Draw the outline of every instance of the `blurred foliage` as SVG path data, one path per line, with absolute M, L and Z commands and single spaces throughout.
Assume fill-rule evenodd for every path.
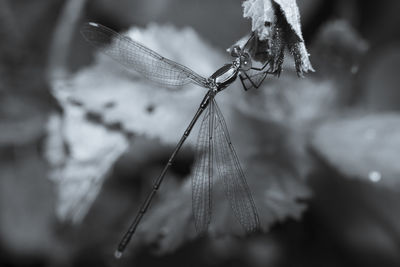
M 78 73 L 65 83 L 71 86 L 54 88 L 55 93 L 67 111 L 72 108 L 68 102 L 80 103 L 80 107 L 95 115 L 103 126 L 119 124 L 122 131 L 133 133 L 133 137 L 142 136 L 150 141 L 159 140 L 161 144 L 174 145 L 189 122 L 205 90 L 193 85 L 189 85 L 176 91 L 170 91 L 139 78 L 133 79 L 123 70 L 104 76 L 105 70 L 112 65 L 114 69 L 119 69 L 118 64 L 99 54 L 97 64 Z M 231 87 L 238 92 L 225 92 L 216 100 L 221 100 L 221 106 L 225 111 L 228 124 L 234 121 L 236 127 L 232 128 L 233 136 L 240 136 L 245 125 L 247 130 L 254 133 L 245 138 L 238 137 L 235 142 L 251 187 L 260 216 L 262 228 L 267 231 L 270 225 L 277 220 L 282 220 L 288 216 L 298 218 L 305 206 L 296 202 L 298 198 L 306 199 L 309 195 L 309 189 L 284 160 L 278 159 L 268 164 L 265 157 L 278 152 L 287 140 L 278 135 L 286 135 L 284 128 L 270 134 L 257 119 L 252 119 L 259 111 L 255 110 L 245 116 L 234 110 L 240 91 L 238 86 Z M 146 243 L 159 243 L 159 251 L 171 251 L 181 246 L 183 242 L 196 236 L 193 228 L 191 198 L 190 177 L 186 177 L 184 182 L 168 190 L 165 197 L 149 211 L 139 231 Z M 133 39 L 145 44 L 165 56 L 189 66 L 196 66 L 200 73 L 212 73 L 221 63 L 228 60 L 199 38 L 192 30 L 186 29 L 179 31 L 171 27 L 161 27 L 153 25 L 144 30 L 134 29 L 128 32 Z M 223 191 L 217 189 L 214 194 L 214 218 L 209 230 L 213 235 L 230 234 L 243 234 L 241 228 L 231 213 Z M 76 195 L 61 199 L 60 206 L 65 206 L 65 201 L 81 199 L 94 191 L 96 187 L 86 187 L 85 191 L 72 190 Z M 80 170 L 75 179 L 64 177 L 59 187 L 61 192 L 69 189 L 67 182 L 76 183 L 79 178 L 86 183 L 88 178 Z M 92 140 L 94 136 L 90 132 L 68 140 L 72 149 L 83 146 L 79 143 L 86 137 Z M 90 202 L 79 201 L 80 206 L 69 206 L 70 212 L 75 213 L 74 209 L 86 209 Z M 277 147 L 265 147 L 272 152 L 263 153 L 259 145 L 273 143 L 275 139 Z M 75 127 L 83 128 L 79 124 L 73 123 L 70 131 L 65 131 L 69 136 L 77 131 Z M 143 155 L 149 152 L 144 151 L 136 150 L 136 146 L 131 146 L 132 152 Z M 96 158 L 104 158 L 104 154 L 96 152 L 92 155 Z M 188 143 L 193 144 L 196 138 L 190 137 Z M 143 178 L 150 181 L 156 176 L 150 176 Z M 115 103 L 109 108 L 104 108 L 108 103 Z M 186 43 L 186 48 L 179 47 L 180 43 Z M 221 181 L 215 180 L 216 189 Z M 102 137 L 102 145 L 108 140 Z M 71 120 L 66 112 L 66 121 Z M 90 147 L 85 147 L 86 152 L 90 151 Z M 196 135 L 197 125 L 192 135 Z M 134 158 L 130 164 L 135 164 Z M 263 101 L 259 96 L 258 102 Z
M 179 91 L 169 91 L 154 86 L 127 72 L 105 57 L 97 54 L 92 65 L 92 50 L 78 35 L 77 23 L 68 24 L 75 35 L 60 53 L 66 53 L 66 70 L 72 74 L 57 80 L 45 80 L 48 55 L 65 1 L 20 1 L 0 0 L 0 231 L 0 266 L 130 266 L 134 265 L 249 266 L 399 266 L 399 225 L 397 151 L 398 91 L 399 77 L 396 70 L 399 52 L 399 1 L 299 1 L 304 35 L 316 73 L 299 80 L 292 67 L 294 62 L 285 62 L 280 79 L 268 78 L 258 90 L 243 93 L 238 82 L 217 97 L 227 121 L 229 129 L 262 216 L 264 232 L 244 239 L 232 218 L 220 191 L 215 192 L 216 204 L 210 236 L 195 238 L 191 216 L 189 179 L 193 160 L 193 137 L 179 156 L 138 232 L 127 257 L 113 263 L 112 254 L 122 232 L 160 170 L 198 103 L 201 89 L 189 86 Z M 183 64 L 206 76 L 228 60 L 221 51 L 246 34 L 251 25 L 242 16 L 241 5 L 234 1 L 203 1 L 173 0 L 161 1 L 102 0 L 89 2 L 83 7 L 81 20 L 94 20 L 118 30 L 158 22 L 144 30 L 133 29 L 128 33 L 162 54 Z M 73 173 L 76 177 L 101 175 L 110 179 L 82 179 L 65 187 L 60 170 L 67 170 L 69 165 L 82 170 Z M 61 213 L 66 217 L 82 222 L 74 225 L 58 220 Z M 64 203 L 64 210 L 74 213 L 60 212 L 60 203 Z M 175 29 L 189 24 L 193 29 Z M 57 184 L 48 181 L 49 175 Z M 114 160 L 125 151 L 114 165 Z
M 347 177 L 368 180 L 398 191 L 399 183 L 398 178 L 400 175 L 400 170 L 397 164 L 397 148 L 399 144 L 398 133 L 396 129 L 399 118 L 398 114 L 394 113 L 383 113 L 385 114 L 364 115 L 356 114 L 329 121 L 319 126 L 315 132 L 312 141 L 312 145 L 321 156 L 330 164 L 334 165 L 336 169 Z

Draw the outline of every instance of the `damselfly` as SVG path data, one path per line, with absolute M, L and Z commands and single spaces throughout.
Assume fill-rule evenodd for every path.
M 215 163 L 219 178 L 223 179 L 226 192 L 234 214 L 247 233 L 255 232 L 259 227 L 258 213 L 234 148 L 231 142 L 225 121 L 215 99 L 216 95 L 235 81 L 238 76 L 246 90 L 252 87 L 258 87 L 269 72 L 264 70 L 266 64 L 260 68 L 253 67 L 251 57 L 245 48 L 254 37 L 253 33 L 242 49 L 238 45 L 232 48 L 231 54 L 234 58 L 232 63 L 224 65 L 208 78 L 204 78 L 188 68 L 164 57 L 126 36 L 121 35 L 106 27 L 96 23 L 88 23 L 82 27 L 81 32 L 87 41 L 101 51 L 126 67 L 139 73 L 148 79 L 164 86 L 179 86 L 189 83 L 194 83 L 208 90 L 200 104 L 198 109 L 158 178 L 154 182 L 153 187 L 141 207 L 128 230 L 123 237 L 114 255 L 119 258 L 126 247 L 159 188 L 168 169 L 172 165 L 177 154 L 196 123 L 205 110 L 201 123 L 197 143 L 197 153 L 194 165 L 194 172 L 192 180 L 192 205 L 196 230 L 201 233 L 206 231 L 210 222 L 212 205 L 211 198 L 214 169 Z M 250 70 L 257 71 L 255 75 L 248 75 Z

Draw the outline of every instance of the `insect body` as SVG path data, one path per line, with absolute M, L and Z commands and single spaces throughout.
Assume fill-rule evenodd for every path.
M 177 154 L 199 118 L 204 113 L 200 127 L 197 145 L 197 151 L 192 180 L 192 202 L 195 225 L 198 232 L 205 232 L 210 222 L 211 214 L 211 197 L 215 163 L 218 176 L 224 183 L 226 193 L 234 214 L 246 232 L 255 232 L 259 227 L 258 213 L 237 156 L 231 141 L 225 121 L 215 99 L 216 94 L 229 86 L 239 76 L 245 89 L 244 79 L 252 80 L 246 72 L 251 69 L 262 71 L 262 69 L 253 68 L 250 56 L 245 50 L 237 46 L 233 48 L 231 54 L 234 58 L 232 63 L 224 65 L 208 78 L 204 78 L 185 66 L 165 58 L 157 53 L 125 36 L 121 35 L 106 27 L 96 23 L 89 23 L 82 27 L 81 32 L 87 41 L 101 51 L 131 70 L 138 72 L 148 79 L 164 86 L 179 86 L 189 83 L 194 83 L 208 90 L 194 116 L 181 138 L 160 175 L 155 181 L 151 190 L 142 205 L 128 230 L 123 237 L 115 254 L 119 258 L 126 247 L 153 199 L 163 180 L 168 169 L 172 165 Z M 257 88 L 259 84 L 253 84 Z

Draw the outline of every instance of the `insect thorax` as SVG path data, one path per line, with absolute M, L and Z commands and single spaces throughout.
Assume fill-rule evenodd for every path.
M 212 86 L 215 86 L 217 91 L 221 91 L 222 90 L 228 86 L 236 80 L 238 73 L 238 67 L 234 64 L 226 64 L 219 69 L 212 75 L 209 78 L 209 80 L 212 80 Z

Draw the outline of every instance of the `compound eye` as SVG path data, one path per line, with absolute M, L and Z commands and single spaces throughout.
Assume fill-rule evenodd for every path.
M 241 64 L 240 68 L 245 71 L 249 70 L 252 66 L 251 58 L 248 53 L 246 53 L 242 56 L 241 57 Z

